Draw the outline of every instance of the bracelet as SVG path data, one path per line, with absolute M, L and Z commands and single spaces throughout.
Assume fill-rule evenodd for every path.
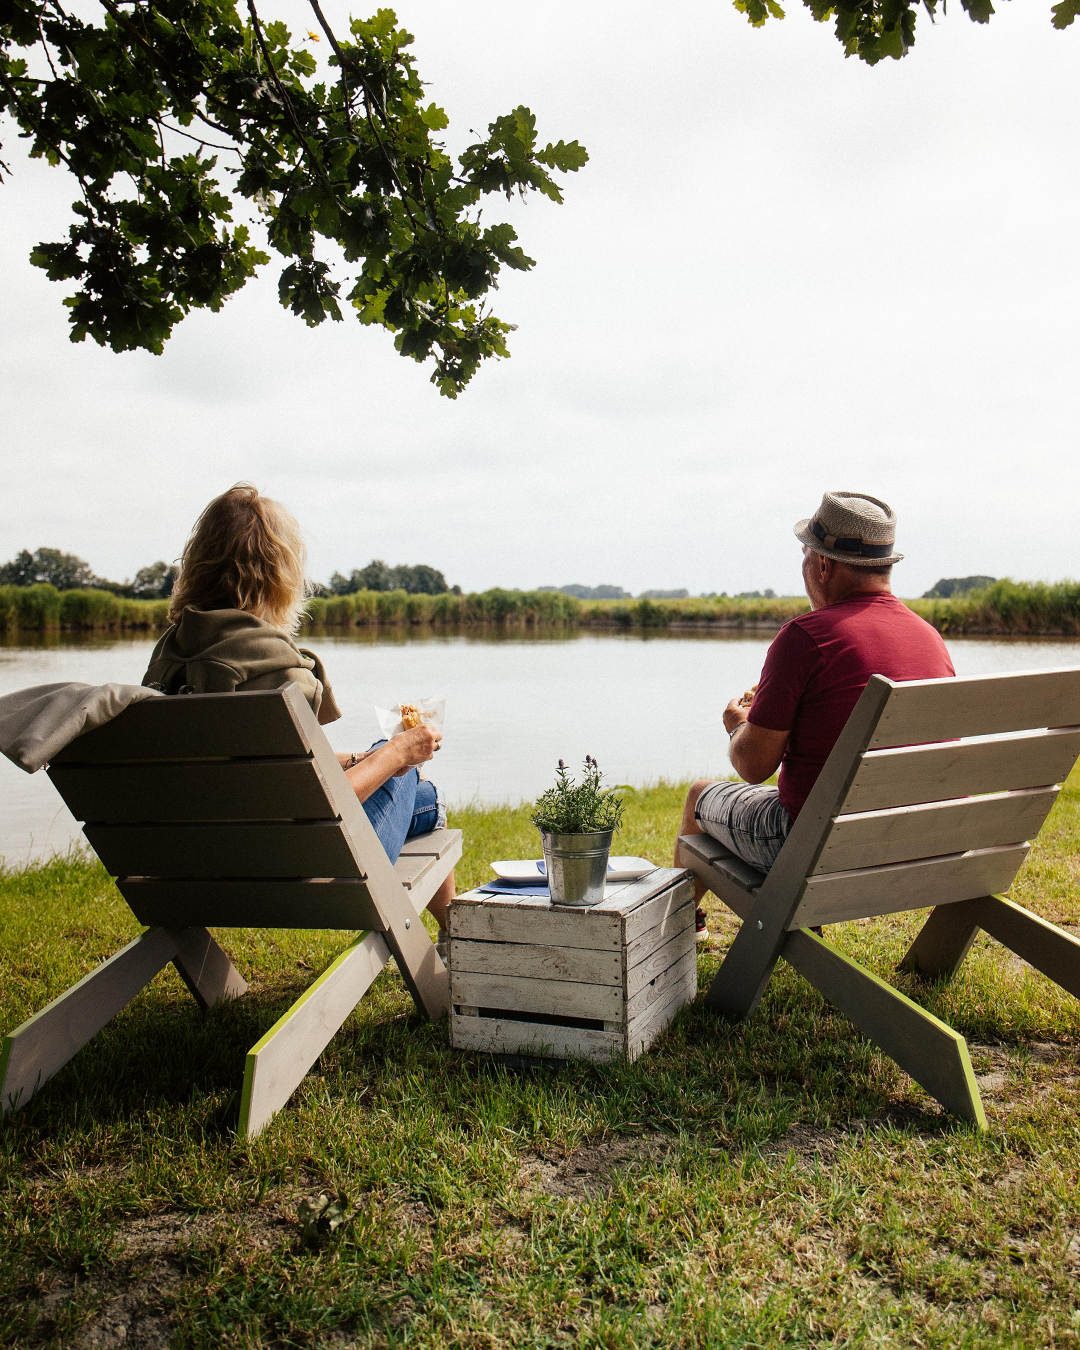
M 355 751 L 350 753 L 349 760 L 343 765 L 343 769 L 348 770 L 356 766 L 356 764 L 360 762 L 360 758 Z
M 736 724 L 736 725 L 729 734 L 729 744 L 737 732 L 744 726 L 748 724 L 748 719 L 747 719 Z

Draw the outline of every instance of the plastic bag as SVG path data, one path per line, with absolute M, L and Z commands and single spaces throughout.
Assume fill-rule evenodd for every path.
M 395 705 L 390 709 L 383 709 L 376 706 L 375 710 L 382 735 L 388 739 L 406 729 L 402 719 L 404 711 L 416 710 L 421 722 L 441 731 L 445 712 L 445 696 L 440 695 L 425 699 L 405 700 Z

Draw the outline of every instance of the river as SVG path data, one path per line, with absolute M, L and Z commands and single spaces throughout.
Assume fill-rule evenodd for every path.
M 755 683 L 772 635 L 559 631 L 538 635 L 356 631 L 302 638 L 323 657 L 344 717 L 325 729 L 335 749 L 364 748 L 379 735 L 374 707 L 442 693 L 447 699 L 445 739 L 432 773 L 449 802 L 502 803 L 533 799 L 550 782 L 559 757 L 576 766 L 587 752 L 597 758 L 609 782 L 640 785 L 662 778 L 677 780 L 729 773 L 721 714 L 728 699 Z M 0 694 L 33 685 L 66 680 L 139 683 L 154 644 L 151 638 L 64 635 L 0 645 Z M 67 848 L 81 833 L 44 773 L 27 775 L 0 756 L 0 857 L 11 867 Z M 968 638 L 948 641 L 958 675 L 1080 665 L 1080 639 L 1008 640 Z

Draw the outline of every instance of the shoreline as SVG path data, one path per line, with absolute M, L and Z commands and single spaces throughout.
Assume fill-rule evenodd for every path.
M 315 596 L 310 601 L 302 635 L 323 630 L 399 631 L 420 628 L 436 631 L 602 630 L 631 632 L 666 631 L 702 634 L 771 633 L 810 608 L 806 598 L 740 599 L 725 596 L 676 600 L 581 601 L 561 593 L 493 589 L 475 594 L 409 594 L 405 592 L 357 592 L 342 596 Z M 1005 580 L 955 599 L 906 599 L 902 602 L 945 636 L 1080 639 L 1080 582 L 1030 583 Z M 48 584 L 29 587 L 0 586 L 0 633 L 5 641 L 22 634 L 160 632 L 168 626 L 168 599 L 134 600 L 91 589 L 60 592 Z

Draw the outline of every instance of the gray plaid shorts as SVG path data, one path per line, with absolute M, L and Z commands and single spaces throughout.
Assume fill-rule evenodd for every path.
M 704 832 L 720 842 L 739 858 L 763 872 L 768 872 L 780 851 L 793 824 L 792 818 L 780 802 L 777 788 L 740 782 L 722 781 L 709 785 L 697 800 L 694 817 Z

